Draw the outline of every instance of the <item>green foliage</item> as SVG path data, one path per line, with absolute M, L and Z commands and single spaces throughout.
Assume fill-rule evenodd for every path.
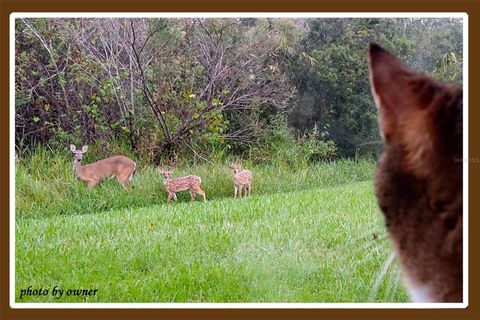
M 333 159 L 336 155 L 337 148 L 334 142 L 330 140 L 326 141 L 320 140 L 325 137 L 325 133 L 320 133 L 317 126 L 315 125 L 312 130 L 306 132 L 303 137 L 299 140 L 299 144 L 304 154 L 305 162 L 315 162 L 325 160 Z
M 250 152 L 250 157 L 256 162 L 260 162 L 270 163 L 282 166 L 287 165 L 292 168 L 304 166 L 308 166 L 310 163 L 325 160 L 333 159 L 336 154 L 336 147 L 334 142 L 329 140 L 324 140 L 325 133 L 320 133 L 316 126 L 299 137 L 295 137 L 294 133 L 288 125 L 285 115 L 280 114 L 270 119 L 270 123 L 263 132 L 261 139 L 257 146 L 253 147 Z
M 445 54 L 432 72 L 432 76 L 441 81 L 446 82 L 462 83 L 462 56 L 457 56 L 454 52 L 450 52 Z
M 442 81 L 462 83 L 463 54 L 462 25 L 459 19 L 420 18 L 242 19 L 17 19 L 15 26 L 15 137 L 18 151 L 32 152 L 39 144 L 55 149 L 72 141 L 104 145 L 128 143 L 131 152 L 149 163 L 159 163 L 173 150 L 187 161 L 252 156 L 258 162 L 291 162 L 292 157 L 307 162 L 336 157 L 352 157 L 376 154 L 374 146 L 379 140 L 377 116 L 368 80 L 367 49 L 368 42 L 377 42 L 417 70 L 422 70 Z M 275 121 L 279 114 L 288 114 L 288 123 Z
M 296 54 L 287 54 L 285 62 L 289 70 L 289 75 L 298 89 L 297 96 L 297 103 L 290 116 L 290 124 L 298 130 L 302 131 L 316 126 L 323 129 L 327 138 L 335 142 L 338 156 L 352 156 L 364 152 L 371 153 L 370 149 L 362 146 L 379 140 L 376 111 L 369 84 L 367 60 L 367 46 L 369 42 L 379 43 L 406 63 L 417 69 L 432 73 L 441 80 L 461 82 L 461 60 L 451 57 L 460 57 L 462 52 L 461 27 L 459 20 L 451 19 L 387 19 L 369 18 L 367 19 L 316 19 L 308 20 L 309 30 L 295 47 Z
M 56 127 L 51 129 L 53 133 L 53 138 L 51 139 L 49 144 L 53 150 L 58 150 L 59 154 L 61 152 L 71 144 L 74 143 L 74 144 L 79 143 L 78 139 L 76 134 L 72 133 L 70 133 L 66 131 L 60 127 Z M 41 146 L 37 148 L 38 149 L 42 150 Z M 35 153 L 39 151 L 35 150 Z

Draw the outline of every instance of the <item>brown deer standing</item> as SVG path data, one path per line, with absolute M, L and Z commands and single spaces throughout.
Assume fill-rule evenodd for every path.
M 247 196 L 247 191 L 249 197 L 251 194 L 251 190 L 252 172 L 249 170 L 242 170 L 241 165 L 237 163 L 233 163 L 229 166 L 233 171 L 234 194 L 234 198 L 238 197 L 237 196 L 237 194 L 240 198 L 242 195 L 242 190 L 245 186 L 245 195 L 243 196 Z
M 167 202 L 171 202 L 171 199 L 177 200 L 176 193 L 180 191 L 189 190 L 190 195 L 193 202 L 197 194 L 201 195 L 205 203 L 206 201 L 206 196 L 205 192 L 200 188 L 201 182 L 201 178 L 194 175 L 190 175 L 174 179 L 170 179 L 170 176 L 174 169 L 170 167 L 168 169 L 158 168 L 158 172 L 162 175 L 165 187 L 168 193 Z
M 81 150 L 77 150 L 75 145 L 71 144 L 70 149 L 74 157 L 74 167 L 73 167 L 75 175 L 78 179 L 84 182 L 90 187 L 94 187 L 101 181 L 106 178 L 112 178 L 116 177 L 123 187 L 127 190 L 129 189 L 129 182 L 133 176 L 136 170 L 136 162 L 125 156 L 114 156 L 89 164 L 82 166 L 80 163 L 88 149 L 88 146 L 83 146 Z

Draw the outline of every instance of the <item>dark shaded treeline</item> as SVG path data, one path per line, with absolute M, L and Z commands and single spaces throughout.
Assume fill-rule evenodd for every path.
M 16 99 L 15 138 L 18 151 L 21 155 L 41 144 L 53 149 L 63 149 L 71 143 L 94 143 L 100 146 L 97 150 L 107 153 L 115 143 L 146 162 L 158 162 L 167 155 L 173 158 L 219 158 L 242 156 L 261 162 L 280 155 L 286 158 L 300 155 L 308 160 L 376 153 L 379 147 L 379 140 L 375 109 L 369 86 L 366 51 L 369 42 L 376 41 L 418 70 L 423 70 L 441 80 L 462 83 L 462 25 L 459 19 L 158 19 L 77 19 L 16 19 L 15 89 Z

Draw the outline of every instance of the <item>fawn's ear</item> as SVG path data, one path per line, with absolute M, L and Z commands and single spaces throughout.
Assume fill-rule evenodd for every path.
M 71 152 L 75 152 L 76 150 L 76 146 L 72 144 L 70 146 L 70 150 Z
M 407 129 L 403 126 L 413 126 L 419 131 L 427 119 L 424 111 L 431 103 L 437 90 L 438 86 L 435 82 L 424 75 L 414 71 L 402 63 L 394 56 L 376 44 L 370 44 L 369 49 L 369 65 L 371 88 L 379 115 L 380 127 L 383 139 L 387 141 L 395 140 L 398 135 L 398 131 Z
M 88 151 L 88 145 L 86 145 L 82 147 L 82 152 L 85 153 Z

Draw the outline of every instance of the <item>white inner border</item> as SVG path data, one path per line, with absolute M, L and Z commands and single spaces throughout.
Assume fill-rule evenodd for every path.
M 108 13 L 62 12 L 58 13 L 38 12 L 15 12 L 10 15 L 10 37 L 9 41 L 10 57 L 10 116 L 9 120 L 10 148 L 9 158 L 10 199 L 9 214 L 10 220 L 10 307 L 21 309 L 44 309 L 48 308 L 69 309 L 77 308 L 82 309 L 203 309 L 211 308 L 216 309 L 251 309 L 255 308 L 272 309 L 345 309 L 353 308 L 366 309 L 463 309 L 468 306 L 468 191 L 468 167 L 469 161 L 468 150 L 468 13 L 460 12 L 423 13 L 405 12 L 364 13 L 352 12 L 322 13 L 318 12 L 280 13 L 232 12 L 199 13 L 193 12 L 147 13 Z M 14 125 L 15 117 L 15 18 L 41 18 L 49 18 L 195 18 L 199 17 L 212 18 L 301 18 L 443 18 L 463 18 L 463 154 L 463 243 L 463 291 L 464 301 L 460 303 L 80 303 L 15 303 L 15 157 Z

